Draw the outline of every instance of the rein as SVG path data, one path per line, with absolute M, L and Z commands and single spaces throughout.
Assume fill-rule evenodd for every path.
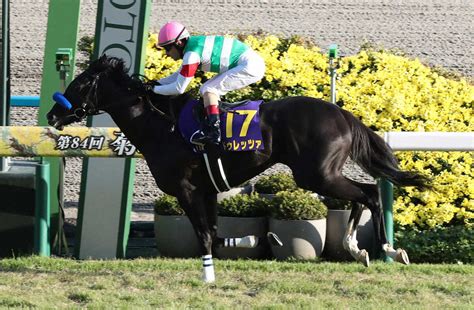
M 93 78 L 91 85 L 87 93 L 84 101 L 80 107 L 75 109 L 73 114 L 70 115 L 70 117 L 74 117 L 81 121 L 88 116 L 100 115 L 106 113 L 103 111 L 109 107 L 113 106 L 113 104 L 99 110 L 98 100 L 98 96 L 97 92 L 98 88 L 98 83 L 101 77 L 101 73 L 94 75 L 87 72 L 88 75 Z M 174 125 L 176 124 L 176 119 L 155 106 L 151 100 L 148 92 L 152 91 L 153 83 L 149 81 L 145 76 L 139 74 L 135 74 L 130 77 L 133 79 L 137 79 L 145 86 L 145 90 L 144 95 L 139 95 L 138 98 L 143 99 L 153 112 L 157 112 L 160 116 Z M 141 78 L 148 80 L 146 82 L 142 81 Z
M 174 117 L 170 116 L 155 106 L 154 105 L 151 100 L 148 94 L 148 91 L 146 91 L 145 94 L 145 102 L 147 103 L 151 110 L 157 113 L 166 120 L 170 122 L 174 125 L 176 124 L 176 120 Z
M 160 109 L 155 106 L 151 100 L 149 96 L 149 92 L 153 90 L 153 86 L 156 84 L 151 80 L 150 80 L 145 76 L 141 74 L 133 74 L 130 78 L 139 80 L 144 86 L 145 90 L 144 98 L 145 96 L 145 102 L 147 103 L 151 110 L 157 113 L 166 120 L 170 122 L 174 125 L 176 124 L 176 120 L 174 117 L 167 114 Z

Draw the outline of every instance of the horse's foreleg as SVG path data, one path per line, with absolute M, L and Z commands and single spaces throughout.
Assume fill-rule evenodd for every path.
M 357 234 L 357 228 L 363 211 L 363 207 L 357 203 L 352 208 L 347 228 L 343 240 L 343 246 L 355 259 L 363 264 L 367 267 L 369 266 L 369 256 L 368 252 L 364 249 L 360 250 L 358 247 Z
M 203 281 L 206 283 L 213 283 L 215 280 L 215 275 L 213 263 L 212 254 L 202 255 L 203 267 Z
M 205 196 L 205 202 L 207 214 L 207 218 L 211 233 L 213 242 L 213 248 L 222 247 L 227 247 L 250 248 L 255 248 L 258 244 L 259 240 L 258 237 L 251 235 L 243 237 L 237 238 L 221 238 L 217 236 L 217 194 L 209 194 Z
M 217 194 L 208 194 L 204 196 L 204 201 L 206 212 L 206 216 L 209 227 L 211 234 L 213 248 L 220 245 L 219 239 L 217 236 Z
M 215 275 L 212 256 L 213 233 L 208 219 L 206 207 L 206 201 L 202 194 L 194 192 L 184 192 L 183 195 L 177 197 L 181 206 L 185 211 L 189 219 L 192 224 L 200 244 L 202 254 L 203 268 L 203 281 L 207 283 L 211 283 L 215 281 Z

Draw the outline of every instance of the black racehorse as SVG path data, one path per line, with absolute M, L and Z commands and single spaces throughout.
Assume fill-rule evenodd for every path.
M 426 187 L 428 180 L 416 172 L 401 171 L 389 146 L 376 134 L 351 114 L 335 105 L 321 100 L 308 97 L 289 97 L 261 104 L 260 111 L 264 150 L 251 152 L 225 152 L 220 155 L 229 186 L 236 186 L 257 175 L 276 163 L 283 163 L 290 168 L 298 186 L 321 195 L 355 202 L 350 216 L 349 227 L 344 240 L 344 247 L 358 260 L 368 266 L 369 260 L 367 252 L 358 248 L 355 233 L 363 207 L 368 207 L 372 214 L 377 244 L 388 256 L 408 265 L 408 258 L 404 250 L 394 250 L 386 238 L 379 193 L 376 185 L 359 183 L 347 178 L 341 173 L 343 165 L 349 157 L 374 178 L 386 178 L 398 186 Z M 176 197 L 192 223 L 199 240 L 204 262 L 204 281 L 213 281 L 212 246 L 223 246 L 225 240 L 217 237 L 216 190 L 211 181 L 201 155 L 196 154 L 176 129 L 176 117 L 183 106 L 190 99 L 190 95 L 168 96 L 156 95 L 148 90 L 146 83 L 129 76 L 122 60 L 111 57 L 103 56 L 94 62 L 67 87 L 64 96 L 73 105 L 70 110 L 56 103 L 47 116 L 49 124 L 57 129 L 103 111 L 109 113 L 117 125 L 127 137 L 142 153 L 159 188 L 164 192 Z M 253 246 L 248 240 L 241 240 L 243 246 Z

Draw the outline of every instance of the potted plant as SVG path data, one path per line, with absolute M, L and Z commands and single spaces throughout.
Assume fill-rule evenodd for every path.
M 275 233 L 281 240 L 284 246 L 271 246 L 272 253 L 276 259 L 281 260 L 286 259 L 291 257 L 299 259 L 314 259 L 321 256 L 324 246 L 326 235 L 326 220 L 327 208 L 321 201 L 310 192 L 300 189 L 292 191 L 282 191 L 276 194 L 271 203 L 272 207 L 272 214 L 269 223 L 269 231 Z
M 179 257 L 181 258 L 196 257 L 200 256 L 199 243 L 191 223 L 179 205 L 177 199 L 172 196 L 164 194 L 155 201 L 154 211 L 155 215 L 154 228 L 157 248 L 160 254 L 167 257 Z
M 218 236 L 222 238 L 241 238 L 249 235 L 257 237 L 259 241 L 256 247 L 252 248 L 232 247 L 224 247 L 216 248 L 216 257 L 229 259 L 248 258 L 255 259 L 269 257 L 269 249 L 266 240 L 267 227 L 268 225 L 266 216 L 268 213 L 268 200 L 255 193 L 250 194 L 238 194 L 223 200 L 218 205 Z
M 284 172 L 280 172 L 271 175 L 265 176 L 260 177 L 256 182 L 254 186 L 255 191 L 263 196 L 272 198 L 276 194 L 281 191 L 292 191 L 298 188 L 294 180 L 292 174 Z
M 352 261 L 353 259 L 349 252 L 343 248 L 343 239 L 346 232 L 353 202 L 326 197 L 322 201 L 328 207 L 327 220 L 327 229 L 325 247 L 323 255 L 326 258 L 330 260 L 341 261 Z M 366 249 L 371 257 L 375 254 L 373 250 L 374 246 L 374 231 L 371 217 L 371 213 L 368 209 L 364 209 L 361 216 L 357 230 L 357 235 L 358 245 L 360 249 Z
M 217 196 L 217 201 L 218 203 L 224 200 L 225 199 L 232 197 L 239 194 L 249 194 L 253 192 L 253 186 L 247 182 L 248 183 L 241 184 L 243 185 L 231 189 L 225 192 L 218 193 Z

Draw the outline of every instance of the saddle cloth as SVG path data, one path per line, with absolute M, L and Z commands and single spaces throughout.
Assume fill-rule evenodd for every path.
M 260 126 L 259 107 L 263 100 L 257 101 L 248 101 L 240 105 L 234 107 L 230 107 L 224 111 L 221 110 L 220 117 L 220 124 L 222 144 L 225 151 L 246 151 L 263 150 L 263 146 L 262 135 Z M 191 100 L 185 104 L 180 114 L 178 122 L 178 127 L 184 139 L 194 147 L 195 152 L 201 153 L 203 151 L 190 142 L 193 135 L 201 129 L 200 125 L 199 116 L 194 112 L 196 108 L 200 103 L 198 100 Z

